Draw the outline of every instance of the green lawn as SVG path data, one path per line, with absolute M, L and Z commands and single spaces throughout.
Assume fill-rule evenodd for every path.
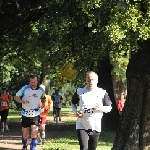
M 8 122 L 10 122 L 17 121 L 21 119 L 21 111 L 10 109 L 9 112 L 8 118 Z
M 47 139 L 46 139 L 44 143 L 41 147 L 42 147 L 42 150 L 79 150 L 79 147 L 77 138 L 76 134 L 75 125 L 76 117 L 73 116 L 73 113 L 69 105 L 68 107 L 66 107 L 62 108 L 62 117 L 65 116 L 69 116 L 67 120 L 65 122 L 61 130 L 57 132 L 61 132 L 55 138 Z M 111 150 L 115 136 L 115 131 L 111 130 L 102 130 L 99 141 L 97 150 Z M 8 119 L 10 122 L 18 120 L 21 118 L 21 111 L 11 110 L 10 110 Z M 52 116 L 52 108 L 49 115 L 50 116 Z
M 67 116 L 73 114 L 71 107 L 72 106 L 64 106 L 61 110 L 61 112 L 62 116 L 66 116 L 67 114 Z M 50 116 L 52 115 L 52 109 L 51 107 Z
M 77 140 L 75 128 L 73 131 L 73 129 L 71 130 L 66 131 L 66 130 L 60 134 L 60 135 L 55 138 L 50 139 L 46 140 L 42 146 L 42 150 L 79 150 L 78 140 Z M 105 131 L 101 131 L 103 132 L 101 133 L 98 145 L 97 150 L 111 150 L 112 147 L 115 134 L 115 132 L 114 131 L 106 130 Z
M 62 130 L 58 136 L 54 138 L 46 140 L 42 146 L 42 150 L 79 150 L 79 147 L 77 138 L 76 134 L 75 125 L 76 117 L 68 117 L 68 118 L 65 122 L 65 126 L 67 127 L 62 128 Z M 111 130 L 103 130 L 101 133 L 98 145 L 98 150 L 111 150 L 113 143 L 115 135 L 115 131 Z M 67 108 L 62 108 L 62 116 L 68 115 L 66 116 L 72 116 L 72 111 L 70 107 L 65 107 Z
M 66 126 L 67 127 L 63 127 L 61 132 L 60 133 L 57 137 L 46 140 L 42 146 L 42 150 L 79 150 L 78 140 L 77 139 L 75 127 L 75 120 L 67 120 L 65 124 Z M 115 135 L 115 131 L 111 130 L 103 130 L 101 133 L 98 145 L 98 150 L 111 150 L 113 143 Z

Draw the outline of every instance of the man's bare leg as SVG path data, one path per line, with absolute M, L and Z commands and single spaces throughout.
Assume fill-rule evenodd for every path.
M 29 132 L 30 128 L 28 127 L 26 128 L 22 127 L 22 137 L 23 149 L 27 149 L 27 140 L 29 136 Z
M 31 134 L 32 142 L 30 144 L 30 150 L 36 150 L 37 143 L 37 139 L 38 129 L 39 127 L 35 125 L 31 125 Z

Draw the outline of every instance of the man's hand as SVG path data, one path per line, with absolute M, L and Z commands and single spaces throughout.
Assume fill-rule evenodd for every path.
M 99 105 L 100 104 L 96 104 L 96 107 L 95 105 L 94 110 L 99 111 L 101 111 L 102 110 Z
M 45 106 L 44 108 L 49 114 L 50 110 L 50 106 Z
M 40 109 L 40 113 L 44 112 L 44 108 L 40 108 L 39 111 Z
M 77 111 L 76 115 L 78 118 L 82 118 L 82 114 L 83 116 L 82 111 Z
M 26 101 L 21 102 L 24 104 L 29 104 L 30 103 L 27 99 Z

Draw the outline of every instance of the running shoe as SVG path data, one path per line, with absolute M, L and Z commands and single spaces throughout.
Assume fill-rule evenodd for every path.
M 45 139 L 45 132 L 44 131 L 41 133 L 42 139 Z
M 9 130 L 8 125 L 6 125 L 5 128 L 7 130 Z
M 23 150 L 27 150 L 27 146 L 23 146 L 22 149 Z
M 4 133 L 4 128 L 2 128 L 1 131 L 1 133 Z
M 37 144 L 38 145 L 42 145 L 42 140 L 39 140 Z

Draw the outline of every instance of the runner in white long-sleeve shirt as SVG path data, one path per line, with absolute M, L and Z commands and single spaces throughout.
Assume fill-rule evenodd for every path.
M 111 106 L 111 102 L 109 97 L 106 91 L 101 88 L 98 88 L 97 86 L 98 80 L 98 76 L 95 72 L 89 71 L 86 76 L 86 80 L 87 86 L 86 86 L 82 88 L 78 88 L 72 98 L 72 103 L 71 105 L 74 112 L 78 118 L 76 123 L 76 127 L 78 139 L 79 140 L 80 150 L 96 150 L 96 149 L 98 142 L 99 137 L 101 130 L 101 119 L 103 115 L 103 112 L 110 112 L 112 107 Z M 79 109 L 77 109 L 77 105 L 79 102 Z

